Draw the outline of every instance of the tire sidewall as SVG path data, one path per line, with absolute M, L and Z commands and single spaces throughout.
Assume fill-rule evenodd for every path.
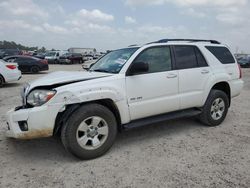
M 4 80 L 2 76 L 0 74 L 0 86 L 1 88 L 4 84 Z
M 117 125 L 116 120 L 113 114 L 110 110 L 105 107 L 100 105 L 93 104 L 91 105 L 85 105 L 81 107 L 72 115 L 70 117 L 66 122 L 66 123 L 63 127 L 61 135 L 63 143 L 66 149 L 74 155 L 82 159 L 90 159 L 98 157 L 107 152 L 110 147 L 112 146 L 117 134 Z M 105 142 L 101 146 L 96 149 L 92 150 L 88 150 L 83 148 L 79 145 L 77 141 L 76 134 L 78 128 L 82 121 L 92 116 L 98 116 L 104 119 L 106 122 L 108 126 L 109 131 L 108 136 Z
M 206 100 L 205 108 L 203 109 L 205 112 L 206 117 L 207 115 L 207 120 L 210 126 L 216 126 L 222 123 L 224 120 L 227 114 L 229 106 L 229 100 L 227 95 L 223 92 L 219 90 L 212 90 L 209 95 L 207 102 Z M 220 119 L 216 120 L 213 119 L 211 113 L 211 107 L 213 103 L 217 98 L 221 98 L 224 102 L 225 104 L 225 108 L 222 117 Z
M 31 69 L 31 73 L 38 73 L 39 71 L 39 67 L 35 66 L 32 66 Z M 35 70 L 34 71 L 34 69 L 35 69 Z

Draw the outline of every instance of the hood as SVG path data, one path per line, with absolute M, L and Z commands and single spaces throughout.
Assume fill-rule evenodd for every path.
M 29 90 L 30 90 L 36 87 L 48 86 L 52 86 L 59 87 L 59 86 L 73 83 L 78 82 L 90 80 L 104 77 L 111 76 L 113 75 L 108 73 L 95 72 L 77 71 L 57 71 L 59 72 L 54 72 L 47 75 L 43 77 L 33 81 L 34 82 L 29 83 Z

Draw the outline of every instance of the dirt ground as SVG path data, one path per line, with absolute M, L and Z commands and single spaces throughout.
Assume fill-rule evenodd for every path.
M 119 134 L 117 139 L 110 151 L 100 158 L 88 161 L 81 161 L 73 157 L 65 151 L 61 144 L 59 139 L 51 138 L 23 141 L 8 139 L 4 136 L 5 126 L 5 113 L 10 109 L 21 104 L 20 94 L 20 90 L 25 82 L 32 80 L 47 74 L 47 72 L 35 75 L 29 74 L 25 74 L 21 80 L 15 84 L 8 84 L 4 88 L 0 88 L 0 187 L 67 187 L 71 188 L 76 187 L 141 187 L 145 188 L 160 187 L 211 187 L 218 188 L 233 187 L 231 188 L 239 187 L 250 188 L 250 69 L 243 70 L 245 84 L 244 89 L 239 97 L 232 100 L 232 104 L 226 119 L 221 126 L 211 128 L 204 126 L 192 119 L 183 119 L 166 122 L 126 132 Z M 50 72 L 58 70 L 81 70 L 80 65 L 50 65 Z

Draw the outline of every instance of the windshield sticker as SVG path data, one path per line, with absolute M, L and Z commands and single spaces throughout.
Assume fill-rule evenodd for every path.
M 126 60 L 121 58 L 117 59 L 115 62 L 115 63 L 122 65 L 126 63 Z

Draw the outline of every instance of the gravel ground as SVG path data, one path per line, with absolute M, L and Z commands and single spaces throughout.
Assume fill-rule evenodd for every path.
M 249 93 L 250 89 L 250 70 L 243 70 L 245 84 L 244 89 L 239 97 L 233 99 L 232 104 L 227 117 L 223 124 L 218 127 L 209 128 L 191 119 L 183 119 L 166 122 L 126 132 L 119 134 L 117 139 L 114 145 L 108 153 L 100 158 L 88 161 L 80 161 L 66 152 L 62 146 L 59 139 L 49 138 L 23 141 L 8 139 L 4 136 L 5 124 L 5 115 L 6 111 L 15 106 L 19 105 L 21 101 L 19 95 L 22 85 L 26 82 L 47 74 L 46 72 L 37 75 L 25 74 L 21 80 L 15 84 L 9 84 L 0 90 L 0 187 L 109 187 L 186 187 L 213 187 L 217 188 L 234 187 L 239 187 L 250 188 L 250 97 Z M 50 71 L 61 70 L 81 70 L 80 65 L 50 65 Z

